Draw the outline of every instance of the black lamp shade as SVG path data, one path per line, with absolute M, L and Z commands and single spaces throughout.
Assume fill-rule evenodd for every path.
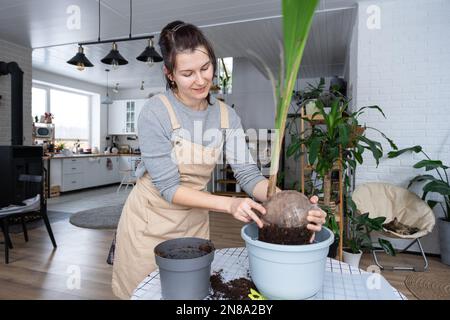
M 103 63 L 107 64 L 112 65 L 114 60 L 116 61 L 118 65 L 123 65 L 128 64 L 128 62 L 119 52 L 115 43 L 113 43 L 113 49 L 109 52 L 107 56 L 106 56 L 100 61 Z
M 145 49 L 136 59 L 143 62 L 147 62 L 148 60 L 148 58 L 152 58 L 154 62 L 160 62 L 163 60 L 162 58 L 156 51 L 153 46 L 147 46 Z
M 75 65 L 75 66 L 84 65 L 84 67 L 93 67 L 94 65 L 88 60 L 83 51 L 83 47 L 79 47 L 79 51 L 74 57 L 67 61 L 68 64 Z

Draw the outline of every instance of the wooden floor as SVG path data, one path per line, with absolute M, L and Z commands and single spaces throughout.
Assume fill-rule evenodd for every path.
M 113 235 L 113 231 L 87 229 L 75 227 L 66 220 L 55 222 L 52 226 L 58 246 L 54 251 L 45 228 L 41 227 L 29 231 L 30 242 L 25 243 L 22 234 L 12 234 L 14 249 L 10 251 L 10 264 L 4 264 L 3 243 L 0 248 L 0 299 L 115 299 L 111 290 L 111 281 L 112 267 L 106 263 L 107 256 Z M 240 236 L 240 230 L 242 223 L 225 214 L 211 213 L 211 238 L 217 248 L 243 246 L 244 244 Z M 409 272 L 398 272 L 383 272 L 383 276 L 409 299 L 416 299 L 405 286 L 403 282 Z M 437 270 L 450 270 L 450 268 L 440 263 L 438 258 L 430 258 L 430 272 Z M 364 269 L 373 263 L 371 256 L 365 255 L 360 265 Z M 403 259 L 413 263 L 421 262 L 419 256 L 409 255 L 402 255 Z M 73 288 L 73 276 L 80 272 L 80 288 Z

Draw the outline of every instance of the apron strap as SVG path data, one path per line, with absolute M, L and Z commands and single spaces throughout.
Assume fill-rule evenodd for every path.
M 229 127 L 229 122 L 228 111 L 226 106 L 225 103 L 220 100 L 218 100 L 220 108 L 221 125 L 221 129 L 228 129 Z
M 181 128 L 172 106 L 169 101 L 167 97 L 164 95 L 160 94 L 156 96 L 162 101 L 166 108 L 169 114 L 170 119 L 173 131 L 174 130 Z

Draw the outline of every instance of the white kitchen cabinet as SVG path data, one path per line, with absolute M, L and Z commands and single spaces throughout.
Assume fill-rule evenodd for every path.
M 59 169 L 61 173 L 61 191 L 63 192 L 98 186 L 121 182 L 121 177 L 119 173 L 119 157 L 115 156 L 110 157 L 77 157 L 65 159 L 62 160 L 62 165 Z M 51 180 L 51 185 L 59 185 L 59 183 Z M 52 170 L 59 168 L 56 165 Z M 110 165 L 108 165 L 108 159 L 110 159 Z M 51 174 L 51 177 L 56 175 Z
M 50 187 L 57 186 L 61 187 L 62 185 L 62 165 L 63 159 L 56 159 L 54 158 L 49 161 L 51 163 L 47 164 L 49 163 L 46 161 L 44 162 L 45 166 L 45 167 L 50 173 Z M 49 171 L 49 166 L 50 164 L 50 169 Z
M 108 164 L 108 158 L 104 157 L 100 159 L 100 174 L 101 176 L 99 180 L 104 184 L 109 184 L 116 183 L 120 182 L 119 165 L 119 161 L 120 157 L 111 157 L 111 163 L 109 167 Z
M 100 162 L 101 164 L 101 158 L 99 157 L 90 157 L 85 159 L 86 162 L 85 187 L 89 187 L 96 186 L 97 184 L 101 185 L 100 180 L 101 176 L 100 173 L 101 167 Z
M 110 184 L 120 182 L 119 167 L 119 157 L 89 157 L 86 161 L 86 182 L 85 187 L 92 187 L 102 185 Z M 110 161 L 110 165 L 108 167 L 108 161 Z
M 75 174 L 67 174 L 63 176 L 63 184 L 61 188 L 61 192 L 63 192 L 75 190 L 84 188 L 84 174 L 82 173 L 77 173 Z
M 116 100 L 108 106 L 108 134 L 112 135 L 125 134 L 126 118 L 126 106 L 123 100 Z
M 146 100 L 144 99 L 137 99 L 133 100 L 116 100 L 109 106 L 108 119 L 108 134 L 113 135 L 133 135 L 137 134 L 137 122 L 140 111 Z
M 70 191 L 83 188 L 85 184 L 85 174 L 84 176 L 85 168 L 85 159 L 75 158 L 71 158 L 67 159 L 63 159 L 62 164 L 62 182 L 61 191 L 63 192 Z

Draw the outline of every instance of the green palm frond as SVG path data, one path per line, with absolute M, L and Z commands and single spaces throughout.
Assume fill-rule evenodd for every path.
M 270 179 L 268 191 L 268 197 L 274 194 L 276 186 L 276 178 L 279 167 L 279 164 L 282 142 L 286 125 L 287 114 L 291 103 L 292 95 L 298 74 L 304 50 L 312 23 L 315 10 L 317 6 L 318 0 L 282 0 L 283 30 L 283 35 L 284 43 L 280 69 L 280 77 L 276 92 L 276 110 L 275 127 L 277 134 L 273 147 L 271 162 Z

